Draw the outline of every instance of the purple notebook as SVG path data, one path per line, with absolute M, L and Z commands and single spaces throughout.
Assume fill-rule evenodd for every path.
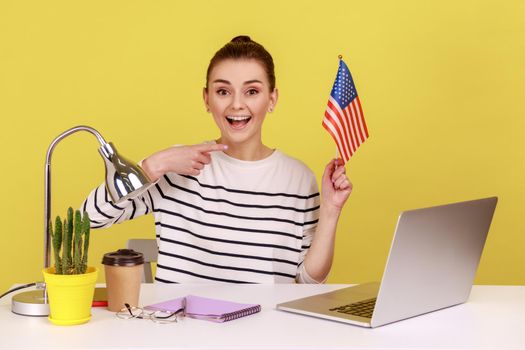
M 186 304 L 185 313 L 188 317 L 207 320 L 215 322 L 224 322 L 228 321 L 259 312 L 261 310 L 261 306 L 257 304 L 246 304 L 202 297 L 191 295 L 185 296 Z M 148 310 L 174 312 L 181 309 L 183 305 L 183 297 L 178 298 L 159 303 L 154 304 L 144 307 Z

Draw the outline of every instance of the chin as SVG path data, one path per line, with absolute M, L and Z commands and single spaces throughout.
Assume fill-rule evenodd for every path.
M 237 145 L 245 143 L 250 140 L 250 137 L 241 137 L 240 135 L 236 135 L 234 136 L 225 136 L 227 137 L 222 136 L 221 139 L 223 143 L 226 143 L 234 145 L 237 144 Z

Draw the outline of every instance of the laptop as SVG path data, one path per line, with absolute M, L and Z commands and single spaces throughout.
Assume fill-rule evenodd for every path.
M 278 304 L 276 309 L 372 328 L 380 326 L 463 303 L 468 299 L 495 209 L 498 197 L 487 198 L 401 212 L 399 216 L 386 265 L 381 282 L 367 283 Z

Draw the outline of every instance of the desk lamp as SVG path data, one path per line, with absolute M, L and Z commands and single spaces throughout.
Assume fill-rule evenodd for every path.
M 44 214 L 45 218 L 44 227 L 44 268 L 50 267 L 50 252 L 51 248 L 50 243 L 49 228 L 51 216 L 50 212 L 51 202 L 51 158 L 54 148 L 61 140 L 70 135 L 79 131 L 86 131 L 94 135 L 98 140 L 100 144 L 99 152 L 104 160 L 105 166 L 105 185 L 114 203 L 118 204 L 128 199 L 141 194 L 148 188 L 151 182 L 141 167 L 119 154 L 112 143 L 107 143 L 100 133 L 88 126 L 77 126 L 63 132 L 54 139 L 47 150 L 45 168 L 45 193 Z M 32 316 L 49 316 L 49 306 L 45 289 L 20 293 L 12 297 L 12 312 L 23 315 Z

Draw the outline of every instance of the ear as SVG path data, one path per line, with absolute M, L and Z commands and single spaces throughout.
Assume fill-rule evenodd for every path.
M 208 101 L 208 91 L 206 87 L 204 87 L 203 90 L 203 99 L 206 109 L 207 113 L 208 112 L 210 111 Z
M 272 111 L 275 109 L 278 99 L 278 90 L 279 89 L 275 88 L 274 89 L 270 94 L 270 101 L 269 110 L 273 110 Z

